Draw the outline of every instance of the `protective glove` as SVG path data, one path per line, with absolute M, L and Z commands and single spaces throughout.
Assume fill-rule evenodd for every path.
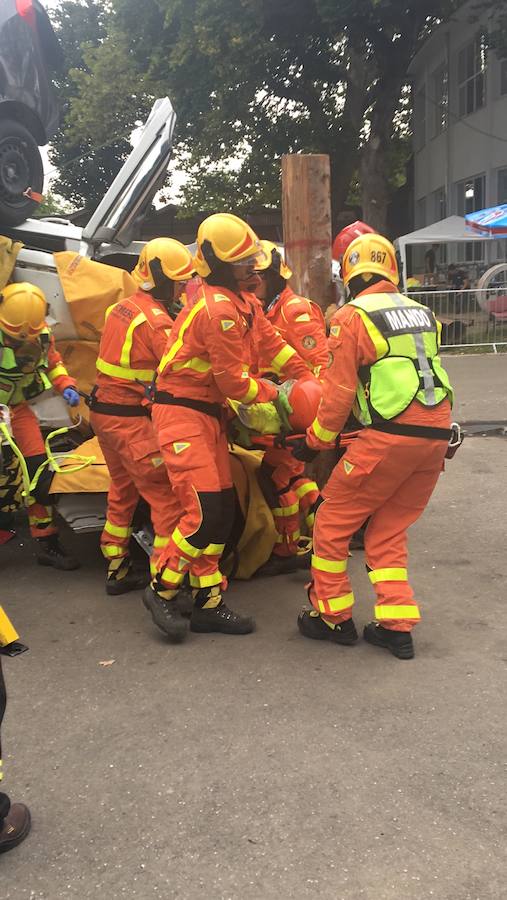
M 283 428 L 286 432 L 290 432 L 292 430 L 290 425 L 289 416 L 294 412 L 291 406 L 286 393 L 284 390 L 280 389 L 277 397 L 273 402 L 281 420 Z
M 304 462 L 309 462 L 313 461 L 320 451 L 318 450 L 310 448 L 306 442 L 306 437 L 302 437 L 287 444 L 289 446 L 293 456 L 298 460 Z
M 66 387 L 63 392 L 63 397 L 67 404 L 71 407 L 75 407 L 79 405 L 80 399 L 78 391 L 73 387 Z

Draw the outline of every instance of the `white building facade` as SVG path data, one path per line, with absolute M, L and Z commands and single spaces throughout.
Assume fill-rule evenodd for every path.
M 416 228 L 424 227 L 453 214 L 462 215 L 507 201 L 507 59 L 499 59 L 494 51 L 487 49 L 488 22 L 470 22 L 474 6 L 473 2 L 464 6 L 449 22 L 442 25 L 424 45 L 411 64 L 410 71 L 414 96 L 414 220 Z M 505 258 L 506 241 L 497 241 L 488 249 L 484 243 L 461 245 L 456 249 L 456 259 L 478 264 Z

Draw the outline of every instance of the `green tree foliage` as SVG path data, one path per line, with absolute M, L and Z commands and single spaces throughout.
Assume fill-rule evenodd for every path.
M 61 145 L 52 161 L 59 165 L 76 150 L 81 162 L 64 168 L 56 190 L 73 202 L 97 200 L 126 154 L 128 131 L 147 113 L 153 97 L 169 94 L 178 114 L 176 159 L 189 178 L 183 190 L 186 208 L 250 210 L 262 205 L 277 205 L 280 200 L 280 155 L 290 152 L 325 152 L 331 158 L 334 210 L 342 209 L 352 187 L 360 186 L 364 216 L 374 225 L 384 230 L 389 196 L 402 180 L 403 163 L 408 153 L 406 74 L 412 58 L 434 27 L 462 4 L 462 0 L 242 0 L 142 0 L 112 0 L 109 8 L 96 0 L 87 0 L 87 7 L 96 9 L 95 33 L 71 51 L 78 58 L 69 73 L 70 104 Z M 69 18 L 80 20 L 82 5 L 79 0 L 65 0 Z M 63 44 L 68 26 L 60 19 Z

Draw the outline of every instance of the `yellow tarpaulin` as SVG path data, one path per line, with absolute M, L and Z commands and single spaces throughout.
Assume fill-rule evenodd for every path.
M 23 246 L 22 242 L 15 241 L 5 236 L 0 235 L 0 291 L 9 283 L 16 261 L 19 252 Z
M 130 274 L 119 268 L 96 262 L 80 255 L 73 251 L 66 251 L 53 254 L 65 299 L 68 304 L 79 339 L 99 342 L 107 308 L 122 298 L 130 296 L 136 291 L 137 287 Z
M 249 579 L 261 565 L 269 558 L 275 542 L 276 534 L 271 512 L 258 485 L 256 474 L 261 461 L 261 454 L 235 447 L 231 455 L 231 465 L 234 483 L 245 521 L 244 528 L 237 545 L 239 564 L 235 577 L 242 579 Z M 110 478 L 97 438 L 92 438 L 81 445 L 76 452 L 83 457 L 95 457 L 95 463 L 76 472 L 55 473 L 52 482 L 50 492 L 55 494 L 74 493 L 105 493 L 109 490 Z M 59 461 L 62 468 L 75 466 L 76 462 L 71 456 L 68 461 Z

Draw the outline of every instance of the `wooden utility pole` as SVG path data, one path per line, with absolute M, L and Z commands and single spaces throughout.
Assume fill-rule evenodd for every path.
M 295 291 L 317 302 L 324 309 L 335 299 L 331 279 L 331 245 L 332 241 L 331 226 L 330 164 L 328 155 L 318 154 L 306 155 L 293 154 L 282 156 L 282 204 L 284 244 L 287 263 L 293 271 L 291 285 Z

